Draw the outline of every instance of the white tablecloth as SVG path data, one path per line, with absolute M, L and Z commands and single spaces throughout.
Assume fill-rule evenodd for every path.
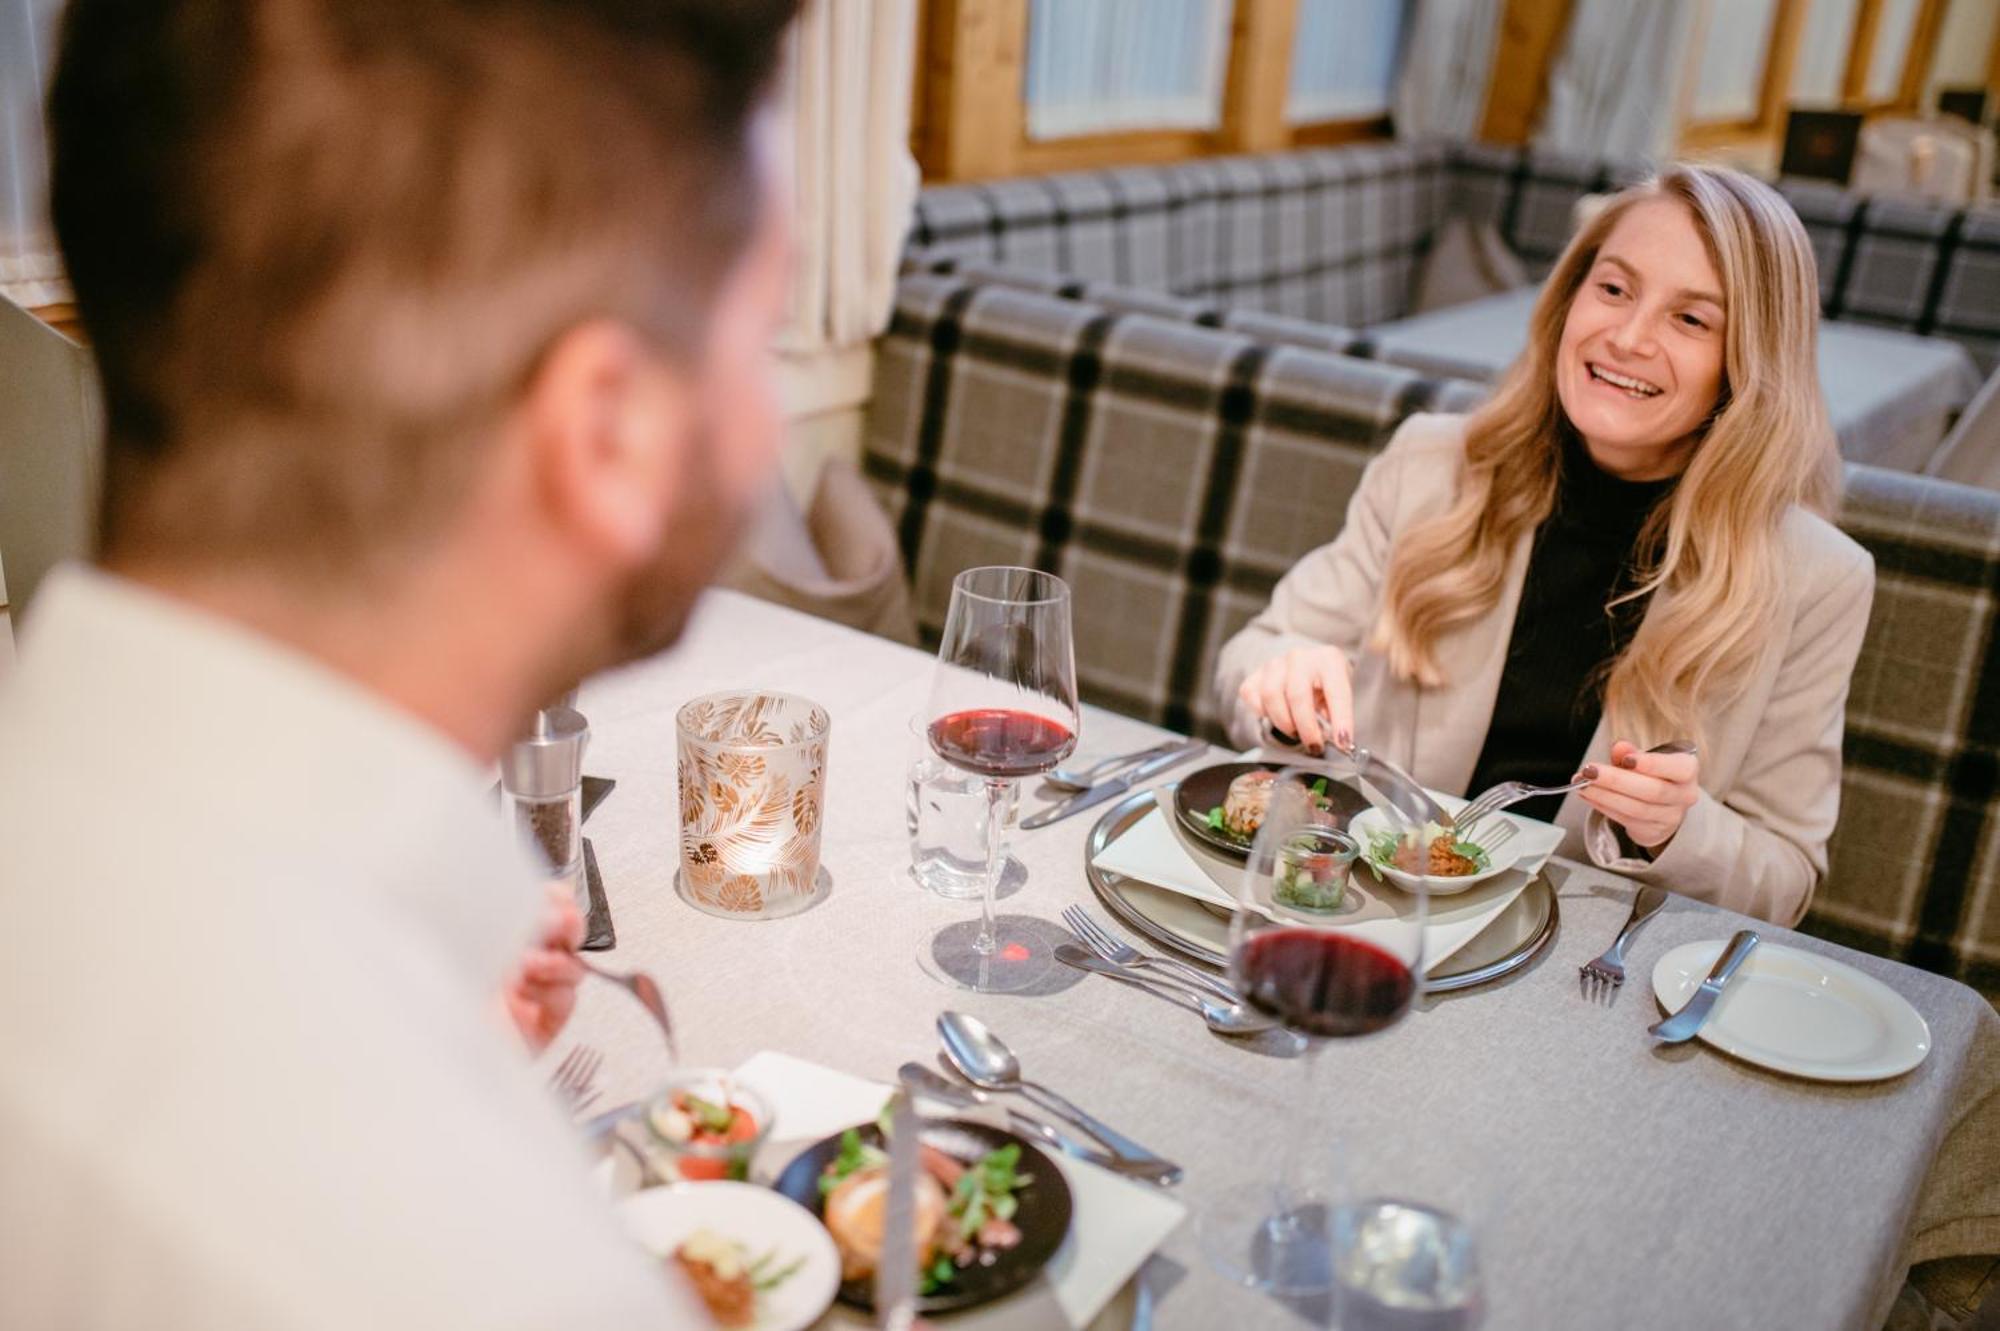
M 1957 342 L 1846 322 L 1822 322 L 1819 331 L 1820 381 L 1843 456 L 1852 461 L 1913 472 L 1921 470 L 1943 440 L 1952 413 L 1963 408 L 1980 386 L 1980 376 L 1969 354 Z M 1515 360 L 1524 346 L 1529 314 L 1540 289 L 1529 286 L 1369 329 L 1377 358 L 1436 374 L 1491 382 Z
M 581 697 L 594 734 L 587 769 L 619 784 L 588 825 L 615 914 L 619 945 L 603 961 L 652 970 L 668 989 L 689 1062 L 730 1066 L 768 1048 L 883 1080 L 905 1059 L 931 1060 L 936 1012 L 953 1005 L 981 1016 L 1015 1047 L 1027 1070 L 1189 1169 L 1179 1193 L 1196 1212 L 1226 1186 L 1274 1177 L 1300 1141 L 1311 1167 L 1337 1136 L 1421 1198 L 1429 1181 L 1469 1168 L 1498 1195 L 1484 1232 L 1490 1331 L 1566 1328 L 1811 1327 L 1876 1331 L 1912 1257 L 1989 1250 L 2000 1236 L 1991 1159 L 2000 1119 L 2000 1019 L 1974 992 L 1950 981 L 1760 925 L 1768 938 L 1841 957 L 1909 997 L 1930 1023 L 1936 1047 L 1916 1072 L 1877 1086 L 1804 1084 L 1735 1062 L 1700 1044 L 1655 1051 L 1643 1031 L 1657 1016 L 1646 977 L 1670 946 L 1733 933 L 1742 918 L 1676 898 L 1631 947 L 1632 980 L 1609 1007 L 1579 997 L 1576 968 L 1607 945 L 1629 907 L 1629 884 L 1582 866 L 1556 864 L 1563 927 L 1551 950 L 1528 971 L 1479 991 L 1431 1000 L 1389 1033 L 1327 1047 L 1303 1096 L 1299 1065 L 1224 1040 L 1151 998 L 1094 976 L 1050 997 L 983 997 L 944 991 L 916 968 L 919 942 L 972 909 L 924 895 L 908 876 L 903 787 L 910 718 L 927 696 L 931 662 L 921 654 L 729 593 L 709 597 L 677 652 L 591 683 Z M 726 922 L 694 911 L 676 896 L 675 710 L 686 698 L 722 688 L 773 687 L 807 693 L 832 711 L 824 861 L 833 878 L 830 898 L 801 916 L 769 923 Z M 1227 1283 L 1206 1264 L 1190 1226 L 1181 1228 L 1144 1272 L 1158 1327 L 1200 1330 L 1305 1326 L 1299 1312 Z M 549 1057 L 582 1040 L 607 1052 L 601 1105 L 642 1095 L 664 1067 L 657 1033 L 624 993 L 587 986 L 574 1024 Z M 1063 905 L 1092 899 L 1082 873 L 1087 814 L 1014 840 L 1027 877 L 1001 909 L 1054 921 Z M 1091 710 L 1081 740 L 1088 753 L 1128 751 L 1155 738 L 1152 727 Z

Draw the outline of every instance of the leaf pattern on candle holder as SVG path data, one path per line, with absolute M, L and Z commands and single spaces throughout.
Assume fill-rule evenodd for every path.
M 827 712 L 815 704 L 797 721 L 795 701 L 771 694 L 691 702 L 682 712 L 679 770 L 682 863 L 687 892 L 699 903 L 733 913 L 758 914 L 782 899 L 813 893 L 823 815 Z

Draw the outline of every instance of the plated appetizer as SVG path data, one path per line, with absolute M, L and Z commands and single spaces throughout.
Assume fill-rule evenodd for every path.
M 705 1228 L 691 1234 L 673 1251 L 670 1260 L 687 1276 L 718 1326 L 729 1328 L 749 1327 L 756 1321 L 759 1296 L 776 1290 L 805 1266 L 807 1259 L 802 1255 L 782 1263 L 775 1248 L 753 1259 L 748 1245 Z
M 1021 1230 L 1011 1222 L 1018 1206 L 1015 1192 L 1032 1180 L 1019 1172 L 1020 1146 L 1010 1143 L 990 1151 L 969 1165 L 926 1143 L 919 1148 L 923 1169 L 918 1181 L 915 1227 L 922 1270 L 920 1292 L 930 1294 L 950 1283 L 962 1268 L 977 1263 L 991 1265 L 999 1254 L 1021 1243 Z M 887 1198 L 887 1156 L 881 1148 L 865 1142 L 856 1128 L 842 1134 L 840 1154 L 825 1168 L 818 1183 L 824 1199 L 824 1219 L 842 1256 L 843 1277 L 852 1281 L 871 1278 L 879 1261 Z
M 1061 1170 L 1035 1147 L 1001 1128 L 968 1120 L 926 1120 L 920 1132 L 920 1161 L 914 1218 L 920 1268 L 918 1311 L 939 1312 L 975 1306 L 1007 1294 L 1033 1279 L 1060 1246 L 1071 1222 L 1072 1200 Z M 840 1301 L 862 1309 L 872 1308 L 874 1279 L 881 1259 L 888 1200 L 888 1164 L 884 1126 L 879 1122 L 854 1127 L 807 1148 L 787 1166 L 774 1185 L 778 1192 L 799 1202 L 821 1218 L 840 1256 Z
M 1422 829 L 1412 830 L 1400 836 L 1392 830 L 1377 830 L 1369 835 L 1365 857 L 1379 880 L 1385 867 L 1397 869 L 1406 874 L 1436 877 L 1469 877 L 1487 872 L 1493 866 L 1489 852 L 1476 844 L 1458 839 L 1454 832 L 1435 823 L 1426 823 Z

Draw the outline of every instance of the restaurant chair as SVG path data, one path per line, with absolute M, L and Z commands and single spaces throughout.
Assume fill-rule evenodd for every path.
M 102 408 L 90 352 L 10 301 L 0 297 L 0 542 L 4 542 L 14 610 L 24 612 L 31 606 L 42 577 L 58 562 L 89 557 L 93 546 L 94 502 L 101 463 Z
M 1781 175 L 1831 181 L 1846 187 L 1853 172 L 1863 118 L 1860 112 L 1840 110 L 1811 110 L 1793 109 L 1788 114 L 1780 168 Z
M 2000 491 L 2000 371 L 1996 371 L 1967 406 L 1925 470 L 1927 474 L 1943 479 Z
M 754 517 L 749 532 L 717 581 L 720 585 L 876 635 L 914 646 L 917 640 L 908 587 L 895 533 L 884 511 L 850 460 L 831 456 L 821 468 L 809 506 L 802 513 L 785 484 L 774 485 Z
M 1866 194 L 1896 194 L 1926 198 L 1950 204 L 1967 204 L 1978 196 L 1984 152 L 1984 131 L 1950 120 L 1897 118 L 1872 121 L 1862 128 L 1850 188 Z

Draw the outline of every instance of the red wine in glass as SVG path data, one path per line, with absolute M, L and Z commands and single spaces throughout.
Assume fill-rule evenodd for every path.
M 1057 766 L 1072 750 L 1076 739 L 1070 729 L 1055 720 L 1029 712 L 1000 708 L 976 708 L 951 713 L 933 722 L 929 729 L 930 744 L 941 759 L 955 767 L 990 780 L 1011 780 L 1045 772 Z
M 1379 947 L 1340 932 L 1304 927 L 1264 929 L 1246 938 L 1239 947 L 1237 971 L 1246 999 L 1302 1035 L 1341 1038 L 1371 1034 L 1395 1023 L 1412 1003 L 1417 985 L 1408 964 Z

